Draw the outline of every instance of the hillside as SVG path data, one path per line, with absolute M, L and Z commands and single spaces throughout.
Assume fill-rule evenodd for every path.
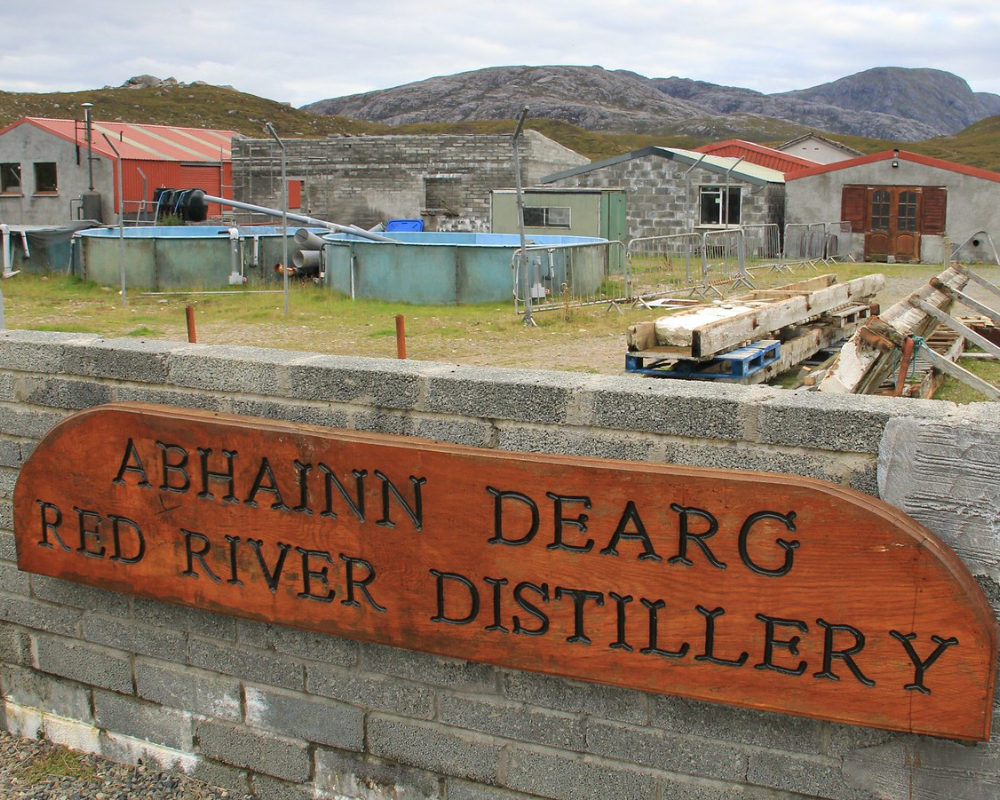
M 513 109 L 510 117 L 487 120 L 437 121 L 393 126 L 336 115 L 317 114 L 225 87 L 211 86 L 203 83 L 183 84 L 141 75 L 122 86 L 67 93 L 15 93 L 0 91 L 0 128 L 24 116 L 82 119 L 81 103 L 93 102 L 95 119 L 226 129 L 254 138 L 264 137 L 263 122 L 271 121 L 281 136 L 313 138 L 334 134 L 459 134 L 512 132 L 522 105 Z M 694 117 L 678 115 L 654 131 L 593 131 L 557 118 L 546 118 L 533 106 L 525 125 L 595 161 L 652 145 L 692 148 L 712 141 L 740 138 L 774 146 L 815 129 L 782 119 L 748 111 L 706 114 Z M 1000 115 L 983 119 L 956 134 L 905 143 L 904 149 L 1000 172 Z M 670 79 L 686 105 L 662 105 L 675 111 L 690 107 L 692 100 L 713 92 L 748 98 L 759 94 L 749 90 L 675 79 Z M 902 140 L 835 134 L 820 126 L 818 130 L 864 153 L 899 147 Z M 606 101 L 614 99 L 614 84 L 604 86 Z M 632 73 L 626 73 L 632 86 L 638 81 Z M 985 99 L 975 95 L 989 109 L 990 94 Z M 641 95 L 638 88 L 632 102 Z
M 534 115 L 563 120 L 599 132 L 667 133 L 697 137 L 717 129 L 737 129 L 762 117 L 833 134 L 911 142 L 954 133 L 1000 110 L 1000 96 L 973 92 L 964 80 L 952 74 L 932 69 L 877 68 L 806 90 L 768 95 L 750 90 L 676 78 L 649 78 L 624 70 L 610 71 L 599 67 L 511 66 L 489 68 L 434 78 L 389 89 L 323 100 L 303 107 L 317 113 L 336 114 L 388 125 L 515 118 L 525 105 Z

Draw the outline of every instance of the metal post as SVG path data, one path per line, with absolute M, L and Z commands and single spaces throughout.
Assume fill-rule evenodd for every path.
M 126 283 L 124 260 L 124 205 L 122 168 L 123 164 L 121 156 L 108 135 L 104 132 L 103 136 L 116 157 L 117 167 L 117 188 L 119 211 L 119 263 L 121 294 L 123 308 L 127 306 Z
M 89 182 L 89 191 L 94 191 L 93 161 L 92 148 L 92 118 L 91 113 L 93 104 L 88 102 L 81 104 L 85 111 L 85 128 L 87 143 L 87 150 Z
M 518 223 L 520 239 L 520 265 L 524 272 L 526 289 L 524 325 L 529 326 L 536 326 L 532 316 L 532 278 L 526 252 L 526 238 L 524 230 L 524 210 L 519 153 L 519 139 L 525 119 L 529 109 L 524 107 L 519 117 L 512 141 L 518 216 Z
M 283 251 L 283 271 L 284 315 L 289 315 L 289 282 L 288 275 L 289 269 L 288 246 L 288 191 L 286 173 L 286 147 L 276 132 L 271 122 L 266 122 L 265 127 L 281 148 L 281 169 L 282 203 Z

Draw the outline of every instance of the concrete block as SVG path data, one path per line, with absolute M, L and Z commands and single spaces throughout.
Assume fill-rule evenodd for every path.
M 462 415 L 476 419 L 493 419 L 556 424 L 567 422 L 576 401 L 575 394 L 586 382 L 588 378 L 576 374 L 512 369 L 486 369 L 471 367 L 438 365 L 427 373 L 426 394 L 421 404 L 421 410 Z
M 10 403 L 16 401 L 15 388 L 15 378 L 13 373 L 2 373 L 0 376 L 0 402 Z
M 440 725 L 421 723 L 381 715 L 371 714 L 368 720 L 367 738 L 369 751 L 374 756 L 413 767 L 494 785 L 499 783 L 499 762 L 503 748 L 501 744 L 487 738 Z
M 947 405 L 930 401 L 909 400 L 904 402 L 894 398 L 809 392 L 805 393 L 779 393 L 757 407 L 755 425 L 759 441 L 763 443 L 811 448 L 826 451 L 865 453 L 877 453 L 887 420 L 902 415 L 910 418 L 941 419 L 947 415 Z
M 292 658 L 247 647 L 192 637 L 189 644 L 189 663 L 195 666 L 273 686 L 301 691 L 305 688 L 304 670 L 300 662 Z
M 356 705 L 334 702 L 313 696 L 309 697 L 276 691 L 248 684 L 245 689 L 247 724 L 285 735 L 346 750 L 361 752 L 364 746 L 364 710 Z
M 315 800 L 316 796 L 312 789 L 311 784 L 304 784 L 279 780 L 266 775 L 252 774 L 250 778 L 253 796 L 257 798 L 265 798 L 269 800 Z
M 18 627 L 0 622 L 0 662 L 13 665 L 29 666 L 32 662 L 30 635 Z
M 134 620 L 152 625 L 214 638 L 232 641 L 236 641 L 237 620 L 232 617 L 195 609 L 173 605 L 134 596 L 132 600 Z
M 63 359 L 65 346 L 69 344 L 85 345 L 99 341 L 100 337 L 94 334 L 88 334 L 10 330 L 2 330 L 0 334 L 0 369 L 22 372 L 59 373 L 65 372 Z
M 153 703 L 226 721 L 237 722 L 242 719 L 242 687 L 239 679 L 219 675 L 215 672 L 165 664 L 140 658 L 135 662 L 135 676 L 137 692 L 140 697 Z
M 814 478 L 841 484 L 860 457 L 848 455 L 841 457 L 828 454 L 808 453 L 739 442 L 730 442 L 714 444 L 693 443 L 686 441 L 673 441 L 665 445 L 665 461 L 670 464 L 733 470 L 791 474 Z
M 70 639 L 60 638 L 37 633 L 34 637 L 34 665 L 38 670 L 123 694 L 131 694 L 133 690 L 131 658 L 123 654 L 109 649 L 80 643 Z
M 211 411 L 222 411 L 226 399 L 205 393 L 181 390 L 174 390 L 156 386 L 119 384 L 114 387 L 114 401 L 119 402 L 140 402 L 174 406 Z
M 148 741 L 186 752 L 192 752 L 194 747 L 193 736 L 194 731 L 191 713 L 148 703 L 133 697 L 97 690 L 94 694 L 95 724 L 108 731 Z
M 597 427 L 706 439 L 740 440 L 743 436 L 746 417 L 754 406 L 774 391 L 765 387 L 740 387 L 698 384 L 671 380 L 653 380 L 632 376 L 616 378 L 604 377 L 590 379 L 589 398 L 581 398 L 581 402 L 589 404 L 591 424 Z
M 185 633 L 88 613 L 83 618 L 83 638 L 93 643 L 112 647 L 129 652 L 181 663 L 185 662 L 187 646 L 187 637 Z
M 12 499 L 18 474 L 18 470 L 12 468 L 0 467 L 0 497 L 7 499 Z
M 486 786 L 456 779 L 448 778 L 446 782 L 448 800 L 522 800 L 527 796 L 520 792 L 515 792 L 500 788 Z
M 463 691 L 478 691 L 489 694 L 497 692 L 497 668 L 482 664 L 364 642 L 361 646 L 361 666 L 367 670 L 410 680 Z
M 442 692 L 438 704 L 438 719 L 445 724 L 493 736 L 525 742 L 532 742 L 557 748 L 578 751 L 585 750 L 585 725 L 580 715 L 547 710 L 505 700 Z
M 15 594 L 27 598 L 31 596 L 31 574 L 19 570 L 15 564 L 8 561 L 0 561 L 0 585 L 5 593 Z M 5 534 L 2 537 L 5 544 L 14 538 Z
M 18 469 L 22 466 L 25 459 L 20 442 L 14 439 L 2 438 L 0 441 L 0 466 Z
M 467 446 L 488 448 L 494 446 L 495 432 L 494 427 L 488 422 L 475 420 L 471 421 L 453 418 L 444 418 L 429 416 L 416 416 L 411 419 L 411 427 L 413 435 L 423 438 Z
M 87 343 L 70 342 L 65 347 L 64 368 L 67 373 L 103 378 L 118 379 L 133 382 L 160 384 L 166 383 L 168 357 L 175 350 L 185 347 L 186 343 L 129 338 L 119 338 L 110 340 L 100 339 Z
M 435 693 L 431 688 L 395 677 L 391 677 L 368 673 L 354 668 L 342 668 L 319 664 L 307 664 L 306 686 L 309 693 L 356 704 L 365 708 L 416 718 L 431 719 L 435 713 Z
M 228 393 L 245 393 L 253 395 L 276 395 L 287 389 L 287 378 L 286 365 L 303 357 L 303 353 L 254 347 L 224 346 L 206 346 L 194 344 L 174 351 L 168 357 L 168 382 L 180 386 Z
M 590 719 L 587 723 L 586 736 L 586 750 L 591 753 L 628 764 L 635 764 L 670 772 L 719 780 L 740 782 L 746 773 L 748 758 L 747 749 L 696 736 L 670 735 L 657 728 L 636 727 Z
M 301 359 L 288 367 L 289 397 L 307 400 L 344 402 L 378 408 L 415 409 L 420 394 L 422 365 L 404 360 L 335 356 L 313 356 Z
M 698 701 L 685 698 L 664 696 L 651 696 L 651 724 L 672 733 L 689 736 L 699 736 L 724 742 L 814 754 L 823 753 L 823 723 L 815 720 L 774 713 Z
M 16 568 L 16 560 L 17 556 L 16 543 L 12 531 L 0 530 L 0 560 Z
M 13 523 L 13 506 L 11 501 L 0 499 L 0 528 L 5 534 L 12 537 Z
M 238 642 L 263 650 L 272 650 L 301 658 L 319 662 L 325 665 L 351 666 L 357 663 L 359 655 L 359 644 L 355 641 L 313 632 L 290 628 L 277 624 L 269 624 L 246 620 L 237 620 Z
M 34 595 L 37 599 L 81 609 L 97 609 L 103 614 L 124 618 L 129 615 L 129 599 L 126 595 L 92 587 L 71 581 L 39 575 L 31 575 L 31 581 Z
M 841 771 L 840 759 L 809 758 L 792 753 L 761 750 L 752 753 L 746 776 L 746 782 L 750 784 L 795 793 L 806 796 L 831 800 L 866 800 L 873 796 L 867 791 L 858 791 L 847 784 Z M 949 794 L 949 798 L 962 795 Z
M 76 635 L 82 615 L 80 610 L 50 604 L 12 595 L 0 595 L 0 619 L 37 630 L 66 635 Z
M 654 798 L 657 792 L 657 779 L 649 773 L 624 769 L 614 763 L 592 758 L 560 753 L 535 751 L 513 746 L 509 749 L 507 771 L 502 785 L 515 790 L 558 800 L 592 800 L 596 798 Z
M 0 434 L 5 434 L 35 439 L 41 439 L 49 430 L 66 416 L 66 412 L 46 411 L 16 406 L 12 408 L 4 408 L 4 414 L 0 415 Z
M 233 767 L 207 758 L 199 757 L 196 763 L 187 773 L 189 777 L 201 781 L 210 786 L 222 788 L 228 790 L 235 800 L 246 800 L 246 795 L 252 795 L 252 788 L 250 782 L 250 773 L 246 770 Z
M 451 800 L 452 794 L 445 794 L 442 781 L 439 777 L 425 772 L 375 758 L 343 753 L 317 746 L 314 756 L 315 770 L 314 784 L 319 797 L 327 796 L 351 798 L 392 798 L 396 800 L 435 800 L 446 796 Z
M 654 436 L 613 431 L 599 431 L 591 428 L 564 426 L 552 429 L 545 429 L 502 422 L 497 425 L 496 448 L 505 451 L 546 453 L 573 456 L 595 457 L 643 462 L 657 462 L 663 460 L 663 444 Z
M 62 717 L 89 722 L 93 722 L 91 714 L 91 690 L 81 684 L 6 663 L 0 666 L 0 679 L 3 689 L 4 700 Z
M 16 393 L 20 402 L 36 406 L 74 410 L 82 409 L 110 402 L 113 398 L 113 388 L 108 384 L 76 379 L 62 379 L 48 375 L 44 376 L 26 376 L 17 380 Z
M 249 398 L 235 397 L 230 399 L 227 410 L 231 413 L 247 416 L 301 423 L 331 428 L 349 428 L 349 411 L 346 407 L 329 404 L 305 404 Z
M 646 724 L 649 718 L 648 695 L 639 691 L 567 680 L 545 675 L 511 670 L 503 673 L 503 693 L 508 699 L 540 707 L 558 710 L 569 713 L 581 713 L 636 724 Z
M 213 721 L 206 721 L 196 724 L 196 734 L 199 753 L 212 759 L 229 765 L 270 775 L 284 780 L 302 783 L 310 778 L 312 760 L 307 743 L 277 736 L 272 733 L 258 733 L 245 728 Z
M 353 430 L 365 432 L 384 433 L 402 436 L 414 436 L 414 420 L 408 413 L 381 409 L 373 409 L 361 406 L 349 408 L 347 427 Z

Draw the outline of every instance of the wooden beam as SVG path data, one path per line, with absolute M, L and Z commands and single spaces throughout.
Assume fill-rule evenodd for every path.
M 930 360 L 934 367 L 964 383 L 984 395 L 988 400 L 995 401 L 1000 400 L 1000 390 L 959 365 L 950 361 L 929 348 L 923 354 Z
M 977 333 L 967 326 L 961 323 L 935 306 L 931 305 L 916 297 L 911 297 L 909 302 L 946 326 L 957 332 L 967 340 L 975 344 L 995 356 L 1000 357 L 1000 348 L 988 339 Z

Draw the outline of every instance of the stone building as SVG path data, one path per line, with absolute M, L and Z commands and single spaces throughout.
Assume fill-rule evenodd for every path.
M 730 227 L 772 224 L 783 225 L 784 209 L 784 173 L 739 159 L 715 156 L 676 148 L 649 147 L 619 156 L 550 174 L 542 178 L 542 185 L 570 187 L 623 187 L 628 193 L 628 238 L 635 238 L 720 229 Z
M 369 228 L 392 219 L 422 219 L 426 230 L 489 231 L 490 189 L 514 186 L 512 134 L 450 135 L 388 135 L 332 136 L 321 140 L 285 139 L 289 210 L 333 222 Z M 282 202 L 280 171 L 281 150 L 273 140 L 240 139 L 234 142 L 233 161 L 234 198 L 257 205 L 278 209 Z M 536 184 L 545 174 L 589 163 L 588 159 L 534 131 L 526 130 L 518 141 L 523 184 Z

